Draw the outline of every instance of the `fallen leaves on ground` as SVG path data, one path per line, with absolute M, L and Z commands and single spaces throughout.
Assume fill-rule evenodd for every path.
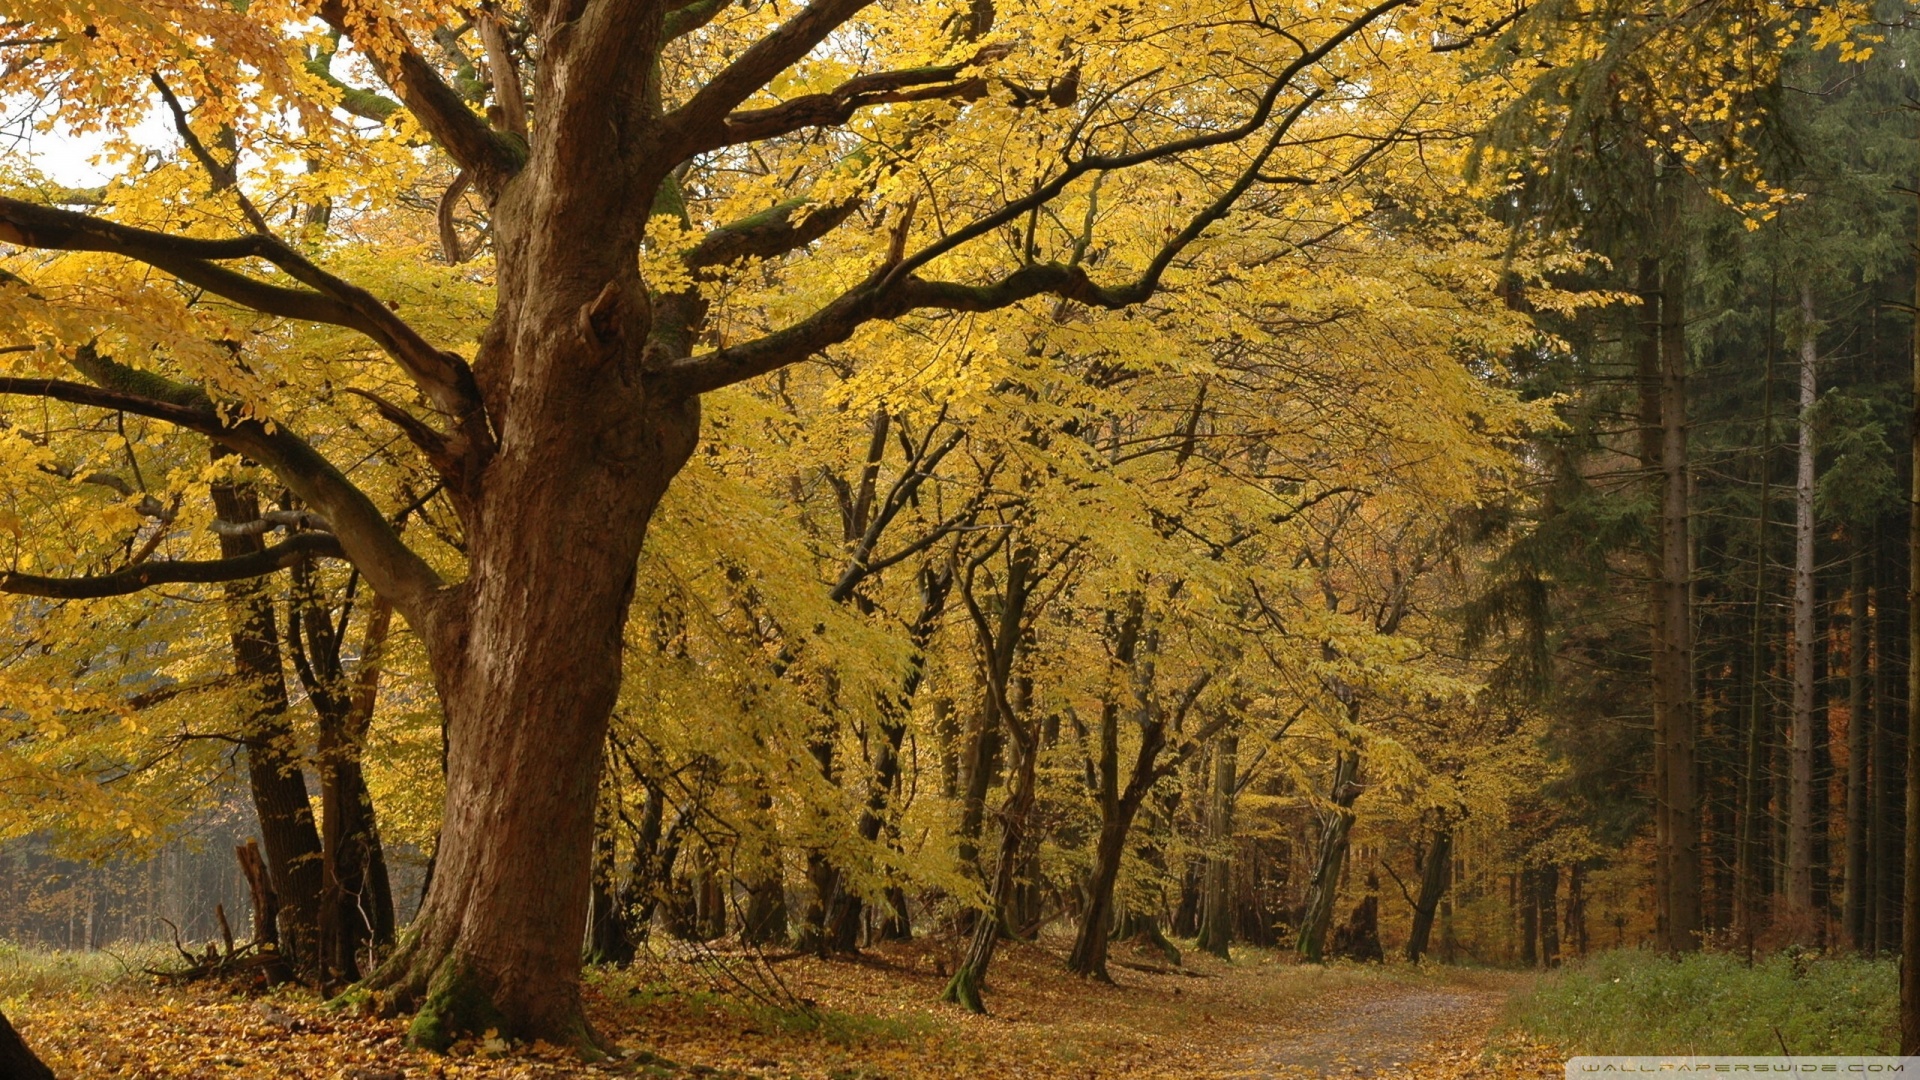
M 983 1017 L 938 1002 L 950 944 L 918 942 L 875 949 L 856 959 L 774 958 L 704 949 L 648 958 L 626 970 L 591 973 L 586 994 L 589 1019 L 616 1056 L 590 1064 L 564 1048 L 472 1039 L 443 1056 L 405 1047 L 405 1022 L 327 1008 L 312 995 L 282 991 L 250 999 L 216 987 L 163 988 L 124 983 L 94 993 L 37 997 L 8 1005 L 24 1035 L 63 1079 L 286 1078 L 290 1080 L 550 1080 L 604 1076 L 755 1078 L 770 1080 L 909 1080 L 920 1077 L 1017 1078 L 1040 1080 L 1356 1076 L 1457 1080 L 1510 1080 L 1561 1075 L 1560 1059 L 1550 1048 L 1487 1040 L 1516 977 L 1433 968 L 1301 966 L 1256 950 L 1238 951 L 1232 964 L 1199 955 L 1179 969 L 1118 954 L 1111 984 L 1065 974 L 1059 943 L 1006 945 L 996 960 Z

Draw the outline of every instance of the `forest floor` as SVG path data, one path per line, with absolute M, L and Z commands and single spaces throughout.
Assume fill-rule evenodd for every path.
M 1035 1078 L 1041 1080 L 1308 1078 L 1483 1080 L 1562 1076 L 1559 1055 L 1496 1033 L 1503 1007 L 1527 977 L 1506 973 L 1398 965 L 1302 966 L 1268 952 L 1238 949 L 1231 963 L 1196 954 L 1174 969 L 1156 954 L 1116 949 L 1112 984 L 1077 979 L 1062 971 L 1063 943 L 1003 946 L 988 987 L 986 1017 L 937 1002 L 951 946 L 924 942 L 876 949 L 857 959 L 832 961 L 695 949 L 645 959 L 627 970 L 590 972 L 587 997 L 590 1019 L 617 1056 L 588 1065 L 555 1048 L 476 1040 L 442 1057 L 404 1048 L 404 1022 L 331 1011 L 311 995 L 281 991 L 252 995 L 210 986 L 160 987 L 127 977 L 90 987 L 35 990 L 0 1002 L 23 1034 L 65 1080 L 94 1078 L 301 1078 L 305 1080 L 534 1080 L 610 1076 L 854 1080 L 914 1080 L 921 1077 Z

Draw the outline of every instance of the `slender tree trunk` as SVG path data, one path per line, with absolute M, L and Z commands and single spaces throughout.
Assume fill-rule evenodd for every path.
M 1141 773 L 1152 771 L 1162 738 L 1158 723 L 1150 718 L 1152 633 L 1144 650 L 1140 649 L 1144 600 L 1137 592 L 1129 597 L 1114 642 L 1112 677 L 1100 712 L 1097 759 L 1094 763 L 1101 828 L 1095 848 L 1095 866 L 1085 888 L 1086 903 L 1067 965 L 1076 974 L 1107 979 L 1105 963 L 1113 918 L 1113 894 L 1123 857 L 1127 835 L 1146 790 L 1140 788 Z M 1136 708 L 1142 729 L 1142 742 L 1132 778 L 1124 795 L 1120 791 L 1119 726 L 1121 713 L 1120 684 L 1131 677 L 1145 684 L 1137 689 Z M 1142 678 L 1135 673 L 1136 662 L 1149 672 Z
M 1314 872 L 1309 882 L 1308 897 L 1296 946 L 1299 955 L 1308 962 L 1322 963 L 1326 936 L 1331 920 L 1354 815 L 1351 808 L 1359 793 L 1357 781 L 1359 758 L 1358 752 L 1342 750 L 1337 753 L 1331 789 L 1332 814 L 1325 819 Z
M 986 1012 L 981 994 L 986 983 L 993 955 L 1004 928 L 1002 916 L 1013 893 L 1016 868 L 1026 836 L 1026 826 L 1034 799 L 1036 748 L 1016 739 L 1013 746 L 1011 789 L 1001 811 L 1002 829 L 990 884 L 988 908 L 976 915 L 966 951 L 943 993 L 942 1000 L 958 1003 L 974 1013 Z
M 594 838 L 593 876 L 589 896 L 590 908 L 585 956 L 589 964 L 626 965 L 634 959 L 636 951 L 620 892 L 616 859 L 617 851 L 610 804 L 617 795 L 610 794 L 602 798 Z
M 1699 947 L 1701 930 L 1701 818 L 1695 778 L 1696 727 L 1692 614 L 1692 578 L 1689 507 L 1690 481 L 1688 430 L 1686 318 L 1687 260 L 1676 252 L 1663 261 L 1660 308 L 1662 525 L 1662 662 L 1660 676 L 1668 706 L 1665 736 L 1666 794 L 1669 822 L 1669 915 L 1670 949 L 1688 952 Z
M 1846 851 L 1843 923 L 1848 946 L 1857 951 L 1866 951 L 1869 938 L 1866 920 L 1870 887 L 1868 872 L 1868 800 L 1870 721 L 1867 705 L 1869 617 L 1868 576 L 1869 544 L 1857 525 L 1850 562 L 1849 601 L 1848 758 L 1846 796 Z
M 900 753 L 907 728 L 907 718 L 924 678 L 926 651 L 944 608 L 953 580 L 950 566 L 941 571 L 929 566 L 920 573 L 921 607 L 908 632 L 912 652 L 897 695 L 880 703 L 880 739 L 874 749 L 866 799 L 856 828 L 864 843 L 876 843 L 887 824 L 887 808 L 901 773 Z M 845 873 L 838 875 L 837 890 L 828 918 L 828 936 L 833 948 L 843 953 L 855 950 L 864 905 L 861 897 L 848 888 Z M 909 931 L 901 918 L 889 918 L 888 925 L 902 940 Z
M 391 889 L 361 758 L 377 699 L 386 641 L 391 625 L 392 607 L 376 597 L 369 605 L 359 665 L 351 681 L 344 676 L 339 637 L 306 567 L 295 567 L 293 612 L 288 621 L 288 645 L 319 722 L 315 764 L 319 776 L 322 806 L 322 888 L 319 929 L 319 956 L 322 985 L 330 989 L 359 977 L 361 951 L 392 944 L 395 926 Z
M 1539 966 L 1540 954 L 1538 947 L 1540 925 L 1539 888 L 1540 868 L 1528 866 L 1520 872 L 1517 888 L 1517 899 L 1521 912 L 1521 948 L 1519 961 L 1520 967 L 1531 968 Z
M 1434 919 L 1449 882 L 1452 830 L 1443 827 L 1435 832 L 1422 869 L 1421 886 L 1414 908 L 1412 922 L 1405 955 L 1410 963 L 1418 963 L 1427 950 Z
M 1221 739 L 1215 749 L 1212 788 L 1209 795 L 1207 822 L 1209 853 L 1205 860 L 1200 905 L 1198 944 L 1202 950 L 1224 959 L 1228 958 L 1232 936 L 1232 853 L 1234 796 L 1237 784 L 1238 734 L 1228 734 Z
M 1900 587 L 1892 579 L 1892 559 L 1887 556 L 1891 530 L 1876 529 L 1881 535 L 1875 551 L 1872 631 L 1872 728 L 1870 742 L 1871 769 L 1869 779 L 1868 839 L 1870 879 L 1868 886 L 1868 952 L 1878 956 L 1895 940 L 1896 931 L 1889 927 L 1890 893 L 1894 886 L 1894 853 L 1889 842 L 1889 817 L 1899 794 L 1893 781 L 1897 771 L 1890 740 L 1890 706 L 1893 693 L 1889 656 L 1891 615 L 1889 609 Z
M 1536 901 L 1538 912 L 1537 922 L 1540 941 L 1539 963 L 1543 967 L 1556 967 L 1559 963 L 1559 920 L 1558 895 L 1560 871 L 1558 866 L 1550 864 L 1535 871 Z
M 237 673 L 254 696 L 245 739 L 250 792 L 258 817 L 268 873 L 279 900 L 278 946 L 298 970 L 318 972 L 321 899 L 324 887 L 323 852 L 303 774 L 291 750 L 296 741 L 287 715 L 288 697 L 274 605 L 259 582 L 239 582 L 225 587 L 230 607 L 230 636 Z M 258 501 L 251 491 L 231 484 L 214 484 L 211 497 L 223 521 L 252 522 L 261 516 Z M 220 536 L 222 557 L 238 557 L 264 549 L 259 536 Z
M 1750 962 L 1754 949 L 1765 847 L 1760 821 L 1767 804 L 1763 767 L 1771 718 L 1767 679 L 1770 663 L 1765 632 L 1767 604 L 1768 529 L 1771 513 L 1774 380 L 1773 327 L 1773 291 L 1770 285 L 1760 451 L 1758 456 L 1759 500 L 1755 529 L 1755 563 L 1746 728 L 1744 734 L 1743 771 L 1740 780 L 1739 838 L 1736 849 L 1733 921 Z
M 788 933 L 788 923 L 784 876 L 778 838 L 772 818 L 773 800 L 763 776 L 754 781 L 758 791 L 756 802 L 761 831 L 766 838 L 757 854 L 757 866 L 750 872 L 748 881 L 744 883 L 748 896 L 741 920 L 741 935 L 744 942 L 756 945 L 768 945 L 784 941 Z M 655 830 L 657 836 L 658 825 L 656 813 Z
M 1912 347 L 1912 395 L 1909 425 L 1911 477 L 1908 548 L 1909 574 L 1906 602 L 1908 617 L 1904 862 L 1902 897 L 1899 982 L 1900 1048 L 1903 1055 L 1920 1054 L 1920 259 L 1917 259 Z
M 1666 555 L 1671 542 L 1665 512 L 1664 411 L 1661 346 L 1661 265 L 1658 257 L 1644 257 L 1639 261 L 1637 291 L 1641 301 L 1635 334 L 1636 378 L 1638 388 L 1640 461 L 1653 486 L 1659 511 L 1652 545 L 1646 552 L 1648 587 L 1648 628 L 1653 721 L 1652 790 L 1654 833 L 1655 940 L 1661 949 L 1672 951 L 1672 867 L 1674 859 L 1672 809 L 1669 790 L 1669 734 L 1674 706 L 1669 666 Z
M 1804 284 L 1801 295 L 1802 335 L 1799 372 L 1799 417 L 1795 501 L 1795 548 L 1792 657 L 1792 734 L 1789 757 L 1790 783 L 1787 856 L 1787 905 L 1797 934 L 1810 933 L 1813 917 L 1813 759 L 1815 702 L 1814 489 L 1815 471 L 1813 413 L 1816 400 L 1816 371 L 1817 349 L 1811 284 Z

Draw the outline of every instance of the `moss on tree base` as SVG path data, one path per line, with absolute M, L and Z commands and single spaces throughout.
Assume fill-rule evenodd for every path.
M 464 964 L 450 958 L 441 964 L 429 983 L 426 995 L 409 1027 L 408 1037 L 411 1044 L 442 1053 L 461 1035 L 482 1035 L 503 1030 L 505 1018 L 487 991 Z
M 941 1000 L 959 1004 L 976 1014 L 985 1014 L 986 1010 L 980 996 L 977 980 L 971 968 L 963 964 L 957 970 L 943 991 Z

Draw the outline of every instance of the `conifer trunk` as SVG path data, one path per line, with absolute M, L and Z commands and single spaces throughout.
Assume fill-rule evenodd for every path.
M 1846 847 L 1843 922 L 1847 945 L 1859 952 L 1867 948 L 1868 842 L 1867 832 L 1870 717 L 1867 710 L 1869 617 L 1868 576 L 1869 545 L 1856 524 L 1850 561 L 1848 644 L 1849 651 L 1846 807 L 1845 811 Z
M 1758 457 L 1759 499 L 1755 530 L 1755 568 L 1747 694 L 1747 718 L 1744 740 L 1734 879 L 1733 923 L 1749 959 L 1754 949 L 1765 847 L 1759 818 L 1767 811 L 1762 763 L 1771 721 L 1770 696 L 1765 690 L 1769 661 L 1766 636 L 1768 528 L 1771 512 L 1771 478 L 1774 396 L 1773 293 L 1770 287 L 1760 449 Z
M 1906 600 L 1908 619 L 1904 858 L 1901 916 L 1899 983 L 1900 1052 L 1904 1055 L 1920 1054 L 1920 615 L 1915 612 L 1920 600 L 1920 258 L 1917 258 L 1911 364 L 1912 392 L 1909 426 L 1911 479 L 1908 546 L 1909 572 Z M 1920 220 L 1915 233 L 1920 237 Z
M 1805 284 L 1801 293 L 1802 334 L 1799 370 L 1799 411 L 1795 501 L 1795 547 L 1792 656 L 1792 735 L 1789 750 L 1789 787 L 1786 902 L 1797 934 L 1809 933 L 1813 913 L 1813 757 L 1815 714 L 1814 478 L 1815 474 L 1813 411 L 1816 399 L 1816 369 L 1817 349 L 1814 321 L 1815 312 L 1811 284 Z
M 1660 390 L 1662 499 L 1661 504 L 1661 655 L 1657 679 L 1666 702 L 1664 801 L 1667 807 L 1669 948 L 1675 952 L 1698 949 L 1702 927 L 1701 882 L 1701 822 L 1695 775 L 1696 726 L 1692 613 L 1692 546 L 1690 542 L 1690 480 L 1686 326 L 1687 259 L 1676 251 L 1663 261 L 1661 279 L 1660 334 L 1661 380 Z

